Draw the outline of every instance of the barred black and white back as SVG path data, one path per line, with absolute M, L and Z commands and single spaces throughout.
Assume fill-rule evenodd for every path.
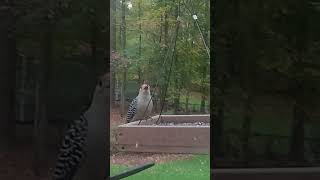
M 57 161 L 56 166 L 53 173 L 54 180 L 71 180 L 74 176 L 81 163 L 84 159 L 86 154 L 86 146 L 88 135 L 88 120 L 82 116 L 78 119 L 69 124 L 62 143 L 62 147 L 60 148 Z
M 131 122 L 137 111 L 137 98 L 134 98 L 130 104 L 128 109 L 127 116 L 127 123 Z

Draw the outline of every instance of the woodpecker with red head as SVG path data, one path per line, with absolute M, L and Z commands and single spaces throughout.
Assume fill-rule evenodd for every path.
M 105 176 L 106 167 L 108 167 L 108 163 L 106 157 L 106 153 L 107 149 L 105 144 L 106 140 L 108 111 L 109 107 L 109 90 L 110 86 L 109 81 L 109 74 L 103 75 L 105 76 L 100 77 L 93 94 L 91 103 L 88 109 L 81 115 L 79 119 L 76 119 L 70 123 L 64 135 L 62 144 L 57 155 L 57 161 L 52 175 L 54 180 L 71 180 L 75 179 L 79 180 L 86 179 L 103 179 Z
M 133 99 L 129 106 L 127 114 L 127 123 L 139 120 L 143 120 L 146 117 L 150 116 L 153 107 L 153 103 L 150 91 L 150 87 L 147 81 L 144 81 L 139 90 L 139 93 L 137 97 Z

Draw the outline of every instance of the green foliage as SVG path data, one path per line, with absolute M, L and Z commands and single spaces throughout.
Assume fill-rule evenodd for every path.
M 129 80 L 137 80 L 138 75 L 138 71 L 141 71 L 142 79 L 147 79 L 151 82 L 153 86 L 157 85 L 163 89 L 166 86 L 171 62 L 175 59 L 175 55 L 177 56 L 176 63 L 173 64 L 170 80 L 169 91 L 177 93 L 166 93 L 173 97 L 182 90 L 190 89 L 191 86 L 199 86 L 198 91 L 205 94 L 209 94 L 209 69 L 207 69 L 203 77 L 203 68 L 209 66 L 209 61 L 199 32 L 194 22 L 190 13 L 186 8 L 190 9 L 197 14 L 202 33 L 209 31 L 209 2 L 201 1 L 185 4 L 180 0 L 171 1 L 131 0 L 132 8 L 126 10 L 126 49 L 121 49 L 120 45 L 120 41 L 117 41 L 117 51 L 125 56 L 129 59 L 128 74 Z M 175 40 L 176 19 L 175 15 L 179 13 L 181 21 L 177 38 Z M 121 7 L 119 6 L 115 15 L 117 19 L 117 33 L 120 31 L 119 28 L 121 16 Z M 139 52 L 140 43 L 139 38 L 141 34 L 141 56 Z M 174 44 L 176 40 L 176 49 L 173 53 Z

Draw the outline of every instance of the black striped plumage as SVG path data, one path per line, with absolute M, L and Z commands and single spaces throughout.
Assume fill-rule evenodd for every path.
M 85 117 L 81 116 L 80 119 L 73 121 L 68 127 L 62 142 L 62 146 L 59 151 L 58 157 L 55 169 L 54 168 L 53 176 L 55 180 L 72 180 L 75 174 L 86 154 L 85 151 L 86 151 L 85 147 L 86 147 L 88 131 L 88 122 Z
M 136 113 L 137 109 L 137 98 L 134 98 L 130 104 L 128 109 L 127 116 L 127 123 L 131 122 L 131 121 Z

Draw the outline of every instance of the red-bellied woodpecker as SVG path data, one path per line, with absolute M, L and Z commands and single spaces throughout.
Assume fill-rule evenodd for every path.
M 151 114 L 153 106 L 153 104 L 150 92 L 150 86 L 145 82 L 146 83 L 142 84 L 139 90 L 139 93 L 137 97 L 133 99 L 129 106 L 127 114 L 127 123 L 139 120 L 143 120 L 144 118 L 149 116 Z
M 107 147 L 106 149 L 107 120 L 107 116 L 109 108 L 109 79 L 108 75 L 104 75 L 99 81 L 95 89 L 90 107 L 81 115 L 79 119 L 75 120 L 70 123 L 62 141 L 62 145 L 59 151 L 57 162 L 53 174 L 53 179 L 58 180 L 87 179 L 103 179 L 105 175 L 106 169 L 109 166 L 106 158 Z

